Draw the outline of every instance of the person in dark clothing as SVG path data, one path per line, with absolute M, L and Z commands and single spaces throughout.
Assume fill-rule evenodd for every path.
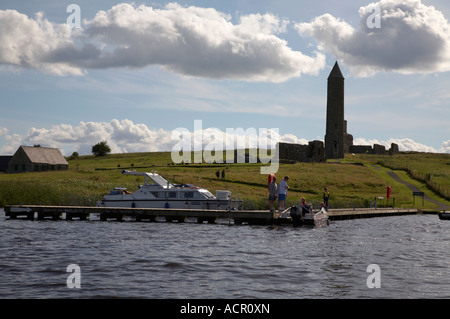
M 308 213 L 311 213 L 312 211 L 311 205 L 309 205 L 306 203 L 306 199 L 303 197 L 301 198 L 301 202 L 302 212 L 303 216 Z
M 323 198 L 323 202 L 325 206 L 325 209 L 328 210 L 328 202 L 330 194 L 329 193 L 327 187 L 324 188 Z

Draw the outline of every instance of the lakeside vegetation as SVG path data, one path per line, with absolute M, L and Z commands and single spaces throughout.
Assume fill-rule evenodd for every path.
M 206 188 L 213 193 L 217 190 L 227 189 L 232 191 L 233 197 L 244 200 L 244 209 L 268 209 L 267 175 L 260 175 L 261 164 L 192 164 L 176 165 L 172 163 L 170 152 L 156 152 L 154 153 L 112 154 L 104 156 L 81 156 L 69 159 L 69 171 L 39 172 L 16 174 L 0 174 L 0 206 L 12 204 L 73 205 L 81 205 L 92 206 L 114 187 L 125 187 L 132 191 L 136 190 L 142 182 L 142 177 L 127 176 L 120 173 L 124 169 L 143 171 L 156 171 L 174 183 L 187 183 Z M 397 175 L 425 191 L 428 196 L 450 205 L 450 200 L 446 201 L 425 182 L 420 182 L 418 177 L 408 172 L 403 165 L 407 164 L 410 170 L 422 175 L 437 185 L 437 188 L 445 191 L 450 188 L 450 154 L 403 153 L 393 156 L 369 155 L 348 155 L 341 161 L 330 161 L 326 163 L 307 163 L 281 164 L 276 175 L 280 180 L 286 175 L 290 176 L 290 189 L 287 202 L 288 206 L 300 203 L 300 198 L 304 197 L 316 207 L 322 200 L 323 187 L 327 186 L 331 194 L 329 205 L 333 208 L 356 207 L 369 207 L 375 198 L 384 197 L 378 200 L 378 206 L 386 206 L 386 188 L 391 185 L 396 207 L 413 207 L 413 198 L 411 190 L 406 186 L 393 180 L 386 172 L 387 167 L 394 169 Z M 426 201 L 423 208 L 421 201 L 416 201 L 415 207 L 422 208 L 435 209 L 436 205 Z M 225 170 L 225 181 L 218 180 L 215 175 L 216 170 Z M 388 204 L 392 205 L 392 198 Z

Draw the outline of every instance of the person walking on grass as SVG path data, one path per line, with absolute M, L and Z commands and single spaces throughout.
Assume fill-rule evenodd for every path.
M 284 211 L 285 207 L 285 203 L 287 195 L 287 190 L 288 192 L 289 187 L 287 184 L 287 183 L 289 180 L 289 176 L 285 176 L 283 180 L 279 183 L 278 188 L 278 207 L 279 211 Z
M 278 189 L 276 182 L 276 177 L 273 177 L 273 178 L 270 184 L 269 185 L 269 206 L 270 212 L 273 212 L 274 210 L 274 204 L 276 199 L 278 195 L 277 189 Z

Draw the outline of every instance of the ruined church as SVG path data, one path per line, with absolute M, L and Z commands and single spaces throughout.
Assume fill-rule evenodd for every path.
M 345 153 L 386 154 L 385 146 L 376 144 L 372 146 L 368 145 L 353 145 L 353 136 L 347 133 L 347 122 L 344 117 L 344 85 L 345 79 L 341 71 L 337 62 L 336 62 L 328 77 L 327 96 L 326 131 L 324 142 L 320 141 L 313 141 L 306 145 L 282 143 L 278 143 L 279 158 L 281 162 L 322 162 L 328 159 L 343 159 Z M 398 145 L 392 144 L 388 154 L 392 155 L 399 152 Z

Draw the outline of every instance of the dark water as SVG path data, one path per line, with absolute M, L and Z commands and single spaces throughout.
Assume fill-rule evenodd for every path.
M 159 299 L 258 298 L 446 298 L 450 297 L 450 221 L 440 221 L 436 215 L 403 216 L 331 222 L 330 226 L 323 228 L 303 228 L 255 226 L 237 226 L 188 223 L 183 224 L 85 221 L 50 221 L 7 220 L 0 210 L 0 298 L 144 298 Z M 66 281 L 71 273 L 65 272 L 69 264 L 77 264 L 80 268 L 80 288 L 68 288 Z M 366 269 L 371 263 L 379 266 L 380 288 L 368 288 L 367 279 L 371 274 Z

